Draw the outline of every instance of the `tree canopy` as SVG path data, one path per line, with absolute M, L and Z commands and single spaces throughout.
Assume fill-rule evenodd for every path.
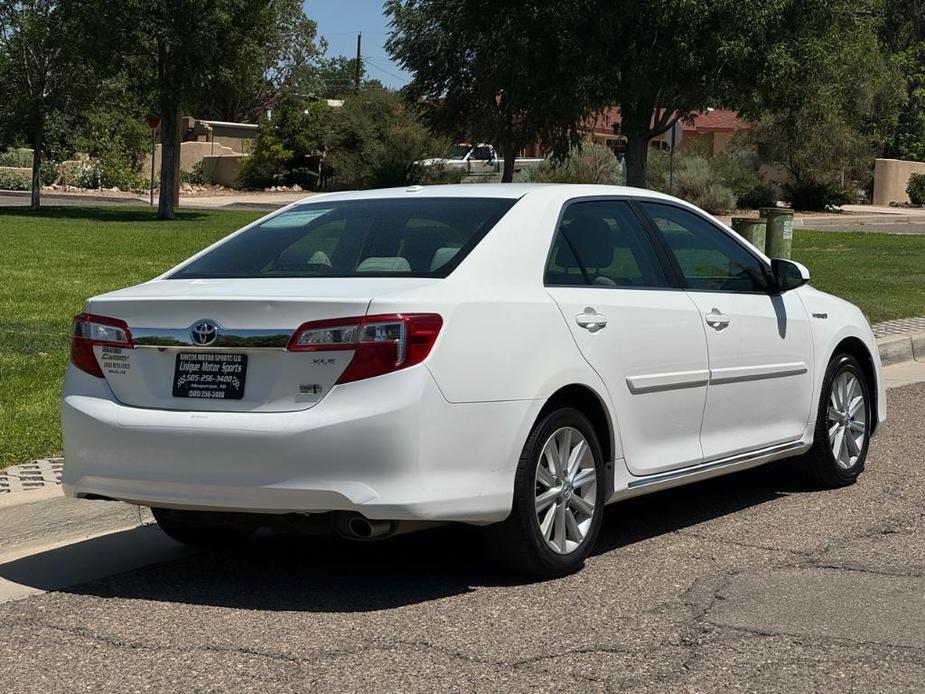
M 581 69 L 579 36 L 584 2 L 500 3 L 489 0 L 388 0 L 385 7 L 393 29 L 385 47 L 400 65 L 414 74 L 405 90 L 410 101 L 424 105 L 427 120 L 434 129 L 449 136 L 492 142 L 504 157 L 503 180 L 510 181 L 517 152 L 538 141 L 560 149 L 578 138 L 578 126 L 592 112 L 589 78 L 594 76 Z

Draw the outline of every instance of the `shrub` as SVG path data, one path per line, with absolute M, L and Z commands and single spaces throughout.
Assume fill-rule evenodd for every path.
M 913 205 L 925 205 L 925 173 L 912 173 L 906 187 L 906 191 Z
M 546 160 L 528 172 L 530 182 L 551 183 L 576 183 L 622 185 L 625 179 L 623 167 L 612 151 L 605 146 L 595 143 L 585 143 L 570 149 L 562 161 Z
M 31 190 L 31 182 L 30 178 L 22 175 L 14 171 L 0 169 L 0 190 L 23 191 Z
M 710 213 L 722 213 L 732 211 L 736 206 L 736 196 L 732 189 L 720 176 L 712 160 L 706 157 L 697 155 L 680 157 L 676 155 L 674 169 L 672 194 L 686 200 Z M 669 172 L 666 170 L 659 173 L 662 177 L 656 189 L 668 192 Z
M 740 209 L 755 209 L 774 206 L 780 194 L 777 187 L 769 183 L 762 183 L 758 184 L 748 192 L 738 196 L 737 205 Z
M 42 185 L 48 186 L 56 182 L 59 176 L 58 165 L 54 162 L 43 158 L 40 170 L 40 178 Z
M 285 147 L 280 140 L 273 125 L 266 121 L 261 124 L 254 144 L 252 153 L 242 159 L 238 179 L 241 186 L 247 189 L 260 189 L 280 184 L 279 177 L 283 176 L 287 170 L 287 165 L 292 157 L 292 152 Z
M 99 163 L 94 160 L 83 160 L 78 162 L 70 171 L 65 181 L 66 184 L 85 189 L 95 189 L 101 187 L 101 173 Z
M 799 210 L 815 210 L 820 211 L 850 203 L 853 198 L 851 191 L 838 183 L 814 181 L 809 181 L 784 184 L 783 188 L 786 200 L 790 202 L 793 208 Z
M 31 168 L 33 163 L 33 150 L 25 148 L 12 148 L 0 153 L 0 167 Z
M 201 186 L 210 184 L 212 182 L 209 176 L 206 175 L 203 168 L 203 162 L 199 161 L 193 165 L 192 170 L 190 171 L 180 170 L 180 179 L 181 183 L 188 183 L 191 185 L 197 185 Z

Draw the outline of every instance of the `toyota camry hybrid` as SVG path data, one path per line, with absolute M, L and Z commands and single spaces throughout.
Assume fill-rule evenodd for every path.
M 242 542 L 261 527 L 286 527 L 370 540 L 450 521 L 485 526 L 488 547 L 520 571 L 550 577 L 578 569 L 595 544 L 605 504 L 792 456 L 824 487 L 850 485 L 863 470 L 869 441 L 886 417 L 880 360 L 869 325 L 857 307 L 811 287 L 807 268 L 789 260 L 769 259 L 718 221 L 685 202 L 655 192 L 610 186 L 477 184 L 324 194 L 286 207 L 231 235 L 149 282 L 89 299 L 75 320 L 62 404 L 65 491 L 74 498 L 115 499 L 150 507 L 166 534 L 190 545 Z

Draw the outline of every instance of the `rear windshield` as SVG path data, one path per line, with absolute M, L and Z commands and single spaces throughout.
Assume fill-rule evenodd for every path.
M 170 279 L 280 277 L 446 277 L 517 200 L 501 198 L 419 198 L 415 199 L 385 199 L 324 202 L 301 205 L 267 220 L 237 235 L 178 270 Z

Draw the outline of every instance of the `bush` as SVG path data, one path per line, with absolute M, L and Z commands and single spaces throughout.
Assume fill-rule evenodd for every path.
M 210 184 L 212 181 L 205 173 L 203 167 L 203 162 L 200 161 L 193 165 L 192 170 L 190 171 L 180 170 L 180 179 L 181 183 L 188 183 L 191 185 L 195 185 L 202 186 Z
M 921 206 L 925 204 L 925 173 L 912 173 L 906 187 L 906 191 L 912 204 Z
M 549 183 L 572 183 L 621 185 L 626 181 L 622 165 L 611 150 L 603 145 L 595 143 L 585 143 L 570 149 L 562 161 L 546 160 L 528 172 L 530 182 Z
M 814 181 L 809 181 L 785 184 L 783 187 L 785 199 L 790 202 L 793 208 L 799 210 L 822 211 L 850 203 L 853 198 L 851 191 L 838 183 Z
M 13 171 L 0 169 L 0 190 L 17 191 L 26 191 L 31 190 L 31 182 L 30 178 Z
M 54 184 L 59 178 L 58 165 L 54 162 L 44 158 L 43 159 L 40 170 L 40 178 L 42 185 L 48 186 Z
M 65 184 L 84 189 L 96 189 L 101 187 L 101 173 L 99 163 L 94 160 L 83 160 L 76 163 L 65 178 Z
M 773 207 L 776 203 L 779 197 L 780 193 L 777 187 L 769 183 L 759 183 L 749 191 L 739 196 L 737 202 L 738 209 L 756 209 L 764 207 Z
M 33 150 L 25 148 L 12 148 L 0 153 L 0 167 L 31 168 L 33 163 Z
M 292 152 L 283 145 L 273 125 L 265 120 L 260 126 L 254 144 L 252 153 L 242 159 L 238 179 L 241 186 L 247 189 L 261 189 L 280 184 L 280 179 L 288 171 L 288 164 L 292 157 Z
M 735 209 L 737 201 L 733 189 L 723 179 L 713 159 L 699 155 L 681 155 L 675 155 L 672 194 L 714 214 L 724 213 Z M 650 166 L 647 172 L 647 180 L 650 188 L 668 193 L 669 184 L 669 158 L 667 154 L 650 152 Z

